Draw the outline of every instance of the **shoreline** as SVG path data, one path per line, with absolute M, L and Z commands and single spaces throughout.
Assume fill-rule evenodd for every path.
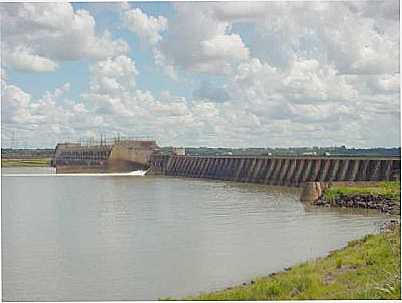
M 383 181 L 381 182 L 372 183 L 365 185 L 334 185 L 325 189 L 319 197 L 312 202 L 313 205 L 321 207 L 330 207 L 353 208 L 375 209 L 383 213 L 391 215 L 400 215 L 400 181 Z
M 2 158 L 1 161 L 1 166 L 2 168 L 11 167 L 51 167 L 50 164 L 51 159 L 49 158 L 23 158 L 25 159 L 19 158 L 21 159 L 15 158 Z
M 330 251 L 327 256 L 321 257 L 291 266 L 280 271 L 241 284 L 216 291 L 201 293 L 197 295 L 185 297 L 179 300 L 296 300 L 313 300 L 318 299 L 322 300 L 343 299 L 401 299 L 400 286 L 400 221 L 391 220 L 385 223 L 378 234 L 369 234 L 360 239 L 349 241 L 345 247 Z M 171 300 L 171 298 L 163 298 L 160 300 Z
M 187 296 L 182 300 L 308 300 L 319 299 L 323 300 L 336 299 L 401 299 L 401 273 L 400 234 L 401 230 L 400 219 L 400 181 L 396 182 L 380 182 L 366 186 L 335 186 L 326 189 L 319 198 L 313 201 L 312 205 L 318 207 L 371 208 L 390 215 L 390 219 L 383 226 L 378 234 L 370 234 L 358 240 L 349 241 L 347 246 L 330 252 L 327 256 L 314 259 L 293 266 L 267 276 L 258 278 L 247 283 L 212 292 L 201 293 L 193 296 Z M 394 215 L 398 215 L 396 221 Z

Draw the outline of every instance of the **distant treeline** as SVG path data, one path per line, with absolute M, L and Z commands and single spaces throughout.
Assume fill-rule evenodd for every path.
M 193 147 L 185 148 L 185 153 L 188 155 L 201 156 L 222 156 L 227 155 L 240 156 L 245 155 L 252 156 L 281 155 L 286 156 L 309 155 L 314 155 L 321 156 L 325 155 L 330 156 L 400 156 L 401 152 L 401 148 L 348 148 L 344 146 L 338 147 L 301 147 L 279 148 L 225 148 Z M 1 151 L 2 158 L 30 159 L 31 158 L 51 158 L 54 154 L 55 149 L 18 149 L 2 148 Z M 161 147 L 161 154 L 172 154 L 174 147 Z
M 7 159 L 23 159 L 42 158 L 49 158 L 53 157 L 55 149 L 20 149 L 2 148 L 1 150 L 1 154 L 2 158 Z
M 203 156 L 211 156 L 215 155 L 220 156 L 229 155 L 238 156 L 247 155 L 251 156 L 278 155 L 288 156 L 307 155 L 314 155 L 321 156 L 325 155 L 330 156 L 394 156 L 400 156 L 401 152 L 400 148 L 350 148 L 346 148 L 344 145 L 339 147 L 301 147 L 279 148 L 210 148 L 206 147 L 190 148 L 185 148 L 186 155 Z M 162 147 L 162 153 L 170 154 L 173 150 L 173 147 Z

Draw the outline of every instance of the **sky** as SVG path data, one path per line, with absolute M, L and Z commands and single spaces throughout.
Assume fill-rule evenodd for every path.
M 331 146 L 366 147 L 400 147 L 400 85 L 399 54 L 400 32 L 399 0 L 382 1 L 310 2 L 121 2 L 87 3 L 0 3 L 1 29 L 1 147 L 54 147 L 57 142 L 76 141 L 83 137 L 122 136 L 154 138 L 160 146 L 259 147 Z

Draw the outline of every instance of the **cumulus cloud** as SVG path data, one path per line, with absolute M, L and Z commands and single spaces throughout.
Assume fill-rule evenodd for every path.
M 154 58 L 154 63 L 168 76 L 172 79 L 178 80 L 177 71 L 174 65 L 169 61 L 164 53 L 160 51 L 159 44 L 162 39 L 162 33 L 168 29 L 168 20 L 163 16 L 154 16 L 148 15 L 138 8 L 131 9 L 127 8 L 122 10 L 121 17 L 124 26 L 130 31 L 137 34 L 143 43 L 151 47 L 152 54 Z
M 187 3 L 178 3 L 176 6 L 176 15 L 175 22 L 170 25 L 165 39 L 160 42 L 160 51 L 168 64 L 173 65 L 181 69 L 192 71 L 205 73 L 226 74 L 230 73 L 234 65 L 249 58 L 249 51 L 238 34 L 234 34 L 230 32 L 230 26 L 229 22 L 217 20 L 213 15 L 214 11 L 207 5 L 203 3 L 197 3 L 197 10 L 194 9 L 193 4 Z
M 60 62 L 67 60 L 77 60 L 83 58 L 100 59 L 128 52 L 128 46 L 126 42 L 120 39 L 113 40 L 110 33 L 106 31 L 98 36 L 95 30 L 95 19 L 85 10 L 74 10 L 71 4 L 67 3 L 1 3 L 0 8 L 3 24 L 8 24 L 3 29 L 2 41 L 4 45 L 4 65 L 20 70 L 42 72 L 55 70 Z
M 17 70 L 23 71 L 46 72 L 54 71 L 58 67 L 57 63 L 45 57 L 33 54 L 29 49 L 22 47 L 17 47 L 12 53 L 6 54 L 6 59 L 7 65 L 11 65 Z
M 29 107 L 31 99 L 30 95 L 26 93 L 18 87 L 13 85 L 6 85 L 5 82 L 2 86 L 2 123 L 22 123 L 29 122 L 31 118 L 31 115 L 29 111 Z
M 398 2 L 393 0 L 374 3 L 367 2 L 308 2 L 278 3 L 270 2 L 265 4 L 266 19 L 255 19 L 257 38 L 254 45 L 261 57 L 270 61 L 286 65 L 288 58 L 294 55 L 317 58 L 320 62 L 334 64 L 340 73 L 361 74 L 392 73 L 398 70 L 397 65 L 399 54 L 399 23 L 389 11 L 398 9 Z M 369 13 L 374 7 L 380 10 L 378 14 Z M 266 47 L 274 44 L 275 47 Z M 386 8 L 383 7 L 387 1 Z M 280 50 L 278 53 L 277 44 Z M 287 16 L 286 20 L 283 16 Z
M 135 88 L 135 78 L 138 73 L 133 60 L 126 56 L 121 55 L 113 58 L 109 58 L 103 61 L 100 61 L 94 64 L 90 68 L 91 77 L 90 84 L 90 91 L 93 92 L 107 94 L 117 94 L 123 92 L 130 91 Z
M 177 80 L 178 80 L 178 75 L 177 70 L 174 65 L 174 64 L 168 61 L 166 57 L 160 50 L 158 47 L 154 47 L 152 50 L 154 58 L 155 65 L 161 68 L 164 73 L 172 79 Z
M 160 32 L 165 31 L 167 28 L 168 23 L 166 18 L 162 16 L 155 17 L 153 16 L 149 16 L 140 9 L 136 8 L 134 9 L 125 11 L 123 14 L 123 20 L 127 28 L 131 31 L 135 33 L 142 39 L 147 42 L 151 45 L 158 43 L 161 39 Z
M 228 93 L 224 87 L 215 86 L 215 85 L 208 81 L 203 80 L 199 88 L 193 92 L 193 97 L 197 99 L 206 99 L 213 102 L 222 102 L 226 101 L 230 98 L 229 97 Z
M 93 133 L 147 135 L 156 138 L 161 145 L 256 146 L 295 146 L 318 145 L 384 146 L 400 145 L 400 126 L 399 20 L 394 10 L 399 6 L 396 1 L 370 3 L 366 2 L 214 3 L 175 3 L 176 13 L 169 23 L 161 16 L 151 16 L 138 9 L 131 10 L 127 7 L 122 10 L 126 26 L 150 46 L 156 64 L 178 80 L 200 82 L 190 98 L 176 96 L 167 90 L 157 95 L 138 86 L 141 75 L 134 60 L 115 45 L 107 52 L 110 34 L 92 35 L 100 46 L 94 50 L 85 46 L 86 53 L 99 59 L 89 66 L 89 86 L 74 103 L 65 97 L 70 85 L 63 86 L 36 99 L 13 84 L 6 85 L 4 101 L 7 113 L 4 117 L 9 124 L 23 128 L 30 127 L 32 133 L 39 134 L 54 127 L 59 136 L 81 136 Z M 39 38 L 35 38 L 32 48 L 22 50 L 29 55 L 37 56 L 37 70 L 46 69 L 47 63 L 39 60 L 44 57 L 57 65 L 63 57 L 56 52 L 41 53 L 36 45 Z M 48 30 L 50 22 L 57 29 L 62 13 L 57 20 L 32 20 L 32 32 Z M 77 19 L 88 20 L 89 13 L 73 12 Z M 73 45 L 66 50 L 70 57 L 78 56 Z M 247 38 L 241 29 L 245 24 L 251 33 Z M 187 79 L 179 78 L 184 74 L 177 71 L 184 71 Z M 93 41 L 83 39 L 93 46 Z M 20 33 L 23 38 L 28 34 Z
M 161 42 L 160 51 L 170 65 L 192 71 L 214 73 L 229 73 L 233 64 L 248 59 L 252 47 L 254 56 L 282 68 L 287 65 L 292 57 L 299 56 L 315 59 L 324 64 L 333 64 L 340 73 L 359 74 L 393 73 L 398 71 L 399 49 L 399 2 L 391 0 L 380 2 L 261 2 L 241 2 L 235 3 L 227 2 L 208 4 L 198 3 L 194 9 L 195 4 L 181 3 L 176 4 L 177 15 L 166 34 L 167 38 Z M 233 26 L 246 23 L 254 25 L 256 36 L 251 45 L 246 46 L 239 35 L 233 32 Z
M 24 142 L 29 146 L 34 147 L 40 146 L 45 147 L 55 146 L 56 142 L 67 141 L 73 139 L 77 140 L 80 136 L 90 136 L 96 133 L 98 129 L 102 126 L 102 116 L 94 115 L 83 103 L 69 100 L 66 96 L 71 84 L 67 83 L 51 91 L 46 91 L 40 98 L 35 98 L 31 95 L 15 85 L 11 85 L 3 82 L 2 91 L 2 140 L 4 145 L 10 144 L 14 136 L 18 140 L 17 147 Z

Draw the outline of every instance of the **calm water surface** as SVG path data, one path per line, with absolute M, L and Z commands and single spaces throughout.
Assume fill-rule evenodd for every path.
M 4 300 L 52 300 L 151 300 L 169 296 L 179 297 L 222 288 L 273 272 L 302 261 L 327 254 L 329 250 L 344 246 L 348 241 L 376 231 L 385 218 L 376 212 L 308 207 L 299 202 L 299 190 L 277 188 L 258 185 L 163 177 L 111 176 L 54 176 L 49 169 L 11 168 L 2 170 L 2 275 Z

